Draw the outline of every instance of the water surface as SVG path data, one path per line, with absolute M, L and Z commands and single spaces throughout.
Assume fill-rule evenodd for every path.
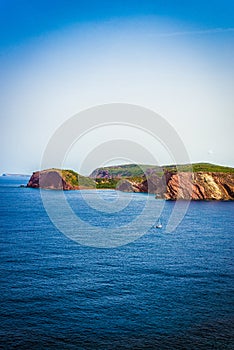
M 126 245 L 112 249 L 94 248 L 80 245 L 66 237 L 53 226 L 42 205 L 39 190 L 17 187 L 28 179 L 2 178 L 0 179 L 1 233 L 0 237 L 1 257 L 0 276 L 1 300 L 0 323 L 1 347 L 7 349 L 232 349 L 233 295 L 233 216 L 234 202 L 192 202 L 183 221 L 172 234 L 166 234 L 164 230 L 150 229 L 147 234 Z M 136 194 L 131 201 L 124 215 L 100 213 L 87 209 L 87 205 L 77 191 L 72 191 L 67 194 L 69 202 L 77 212 L 82 212 L 82 219 L 93 220 L 100 229 L 116 222 L 124 227 L 127 221 L 139 214 L 141 205 L 147 197 L 141 194 Z M 165 224 L 175 203 L 166 202 L 161 217 Z M 100 194 L 110 201 L 115 201 L 115 193 L 111 191 L 104 191 Z M 56 196 L 56 191 L 51 191 L 50 196 Z M 90 191 L 90 196 L 95 195 Z

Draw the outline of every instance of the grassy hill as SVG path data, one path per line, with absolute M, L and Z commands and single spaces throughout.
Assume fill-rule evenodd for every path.
M 193 172 L 215 172 L 230 173 L 234 173 L 234 168 L 223 166 L 207 163 L 192 163 L 194 164 L 189 165 L 191 164 L 173 165 L 162 166 L 164 167 L 162 168 L 166 170 L 173 171 L 186 172 L 191 171 L 191 167 L 192 165 Z
M 62 175 L 66 182 L 72 185 L 73 186 L 78 186 L 95 188 L 95 181 L 88 177 L 83 176 L 79 174 L 72 170 L 62 170 Z
M 178 172 L 190 172 L 191 170 L 194 172 L 215 172 L 230 173 L 234 173 L 234 168 L 223 166 L 207 163 L 193 163 L 195 164 L 165 165 L 161 166 L 141 164 L 137 165 L 138 164 L 129 164 L 99 168 L 93 171 L 90 177 L 95 178 L 104 177 L 103 173 L 107 175 L 104 176 L 111 178 L 128 178 L 133 177 L 138 178 L 143 176 L 147 173 L 153 172 L 159 176 L 162 176 L 165 171 Z
M 93 171 L 90 175 L 91 178 L 95 178 L 99 176 L 98 174 L 100 174 L 103 172 L 108 172 L 111 177 L 116 178 L 120 178 L 135 177 L 139 177 L 143 176 L 147 169 L 154 169 L 155 171 L 162 172 L 162 167 L 153 165 L 139 164 L 123 164 L 125 165 L 121 165 L 106 167 L 102 167 L 97 169 Z

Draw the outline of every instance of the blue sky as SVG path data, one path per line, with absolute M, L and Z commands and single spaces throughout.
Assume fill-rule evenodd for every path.
M 57 128 L 72 115 L 86 108 L 102 103 L 121 102 L 139 104 L 154 110 L 165 118 L 176 130 L 184 142 L 192 161 L 208 161 L 221 164 L 234 165 L 232 151 L 233 110 L 234 46 L 234 1 L 124 1 L 0 1 L 0 42 L 1 106 L 2 142 L 3 148 L 0 172 L 30 172 L 39 168 L 43 151 L 48 141 Z M 75 146 L 67 161 L 66 166 L 78 169 L 81 161 L 80 148 L 88 148 L 87 139 Z M 159 162 L 165 163 L 170 162 L 170 157 L 157 145 Z M 91 140 L 103 138 L 103 134 L 91 136 Z M 95 143 L 91 144 L 89 139 L 90 148 L 95 147 Z
M 2 47 L 10 45 L 20 44 L 24 40 L 42 35 L 46 35 L 51 31 L 60 29 L 73 23 L 90 21 L 97 22 L 114 18 L 120 18 L 157 15 L 166 18 L 170 18 L 189 23 L 202 29 L 218 27 L 227 28 L 233 26 L 233 20 L 234 4 L 232 0 L 194 1 L 168 0 L 124 0 L 112 1 L 108 0 L 92 1 L 78 1 L 72 0 L 68 1 L 54 0 L 49 1 L 43 0 L 39 1 L 17 0 L 2 0 L 0 4 L 0 13 L 1 19 L 0 23 L 1 37 L 1 43 Z

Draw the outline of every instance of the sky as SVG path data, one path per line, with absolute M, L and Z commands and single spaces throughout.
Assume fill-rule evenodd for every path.
M 234 89 L 234 4 L 233 0 L 213 1 L 152 0 L 84 1 L 48 1 L 0 0 L 0 98 L 1 140 L 0 173 L 28 173 L 40 169 L 42 156 L 47 144 L 57 129 L 74 115 L 88 108 L 109 103 L 125 103 L 138 105 L 150 109 L 164 118 L 174 129 L 184 144 L 191 162 L 206 162 L 234 166 L 234 160 L 232 148 L 233 141 L 234 107 L 233 103 Z M 133 128 L 107 126 L 94 130 L 75 143 L 64 161 L 64 167 L 80 170 L 85 159 L 92 150 L 107 141 L 122 138 L 141 144 L 155 154 L 159 164 L 169 164 L 174 161 L 165 147 L 159 142 Z M 82 170 L 85 175 L 92 171 L 92 163 Z M 120 162 L 117 154 L 112 163 Z M 142 158 L 142 163 L 148 161 Z

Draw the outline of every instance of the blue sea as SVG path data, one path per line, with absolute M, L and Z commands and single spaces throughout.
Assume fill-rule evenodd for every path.
M 191 202 L 182 222 L 173 232 L 167 233 L 165 227 L 176 202 L 163 202 L 163 209 L 160 215 L 163 226 L 161 230 L 152 227 L 144 234 L 126 244 L 110 248 L 103 248 L 82 244 L 70 239 L 54 226 L 44 208 L 39 190 L 19 187 L 19 185 L 27 183 L 28 178 L 14 177 L 0 177 L 1 234 L 0 297 L 1 302 L 0 319 L 0 348 L 5 349 L 167 349 L 234 349 L 233 340 L 233 262 L 234 202 Z M 123 194 L 129 201 L 129 205 L 120 212 L 123 214 L 105 212 L 101 213 L 87 205 L 80 191 L 69 191 L 65 195 L 77 214 L 82 216 L 82 221 L 92 222 L 101 235 L 103 229 L 112 225 L 117 226 L 124 231 L 125 225 L 137 216 L 149 196 L 142 194 Z M 114 205 L 116 191 L 99 191 L 99 195 Z M 95 191 L 88 191 L 89 201 L 94 203 L 97 198 Z M 59 191 L 46 191 L 51 200 L 56 199 Z M 156 209 L 159 202 L 152 196 L 150 202 Z

